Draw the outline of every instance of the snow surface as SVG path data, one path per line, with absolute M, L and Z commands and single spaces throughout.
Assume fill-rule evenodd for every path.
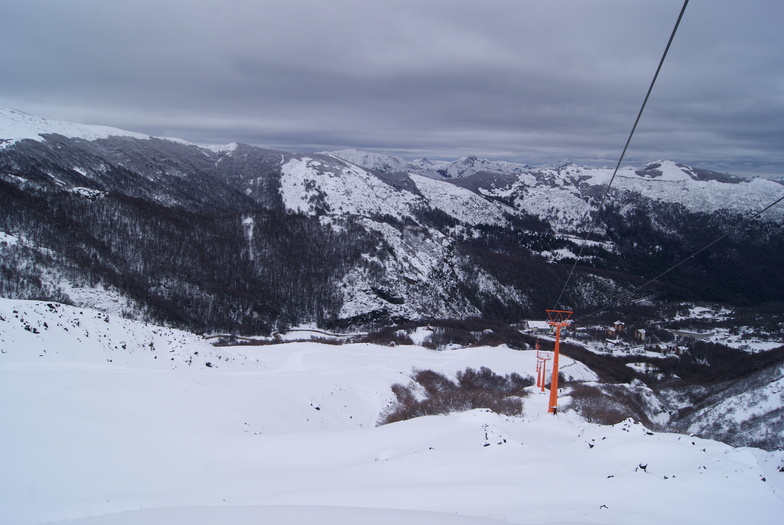
M 345 160 L 354 164 L 366 168 L 390 173 L 406 171 L 407 166 L 407 162 L 402 158 L 353 149 L 346 149 L 330 152 L 323 152 L 323 154 L 330 155 L 340 159 Z
M 518 179 L 509 185 L 480 191 L 488 196 L 505 197 L 511 195 L 526 195 L 515 204 L 519 209 L 538 216 L 553 223 L 559 231 L 569 232 L 575 223 L 584 223 L 593 211 L 593 206 L 581 197 L 581 187 L 593 186 L 605 187 L 613 175 L 613 169 L 578 166 L 568 160 L 535 168 L 530 165 L 488 160 L 470 156 L 450 162 L 419 159 L 401 167 L 399 158 L 355 150 L 343 150 L 330 154 L 361 166 L 384 171 L 385 166 L 394 166 L 394 171 L 406 171 L 429 177 L 446 193 L 452 184 L 439 173 L 446 173 L 448 178 L 466 177 L 482 171 L 512 175 Z M 746 214 L 758 211 L 784 194 L 784 188 L 778 181 L 762 178 L 737 178 L 731 182 L 721 182 L 717 180 L 700 180 L 693 169 L 672 161 L 663 160 L 648 164 L 643 170 L 629 166 L 619 169 L 612 187 L 615 192 L 636 192 L 655 201 L 680 204 L 692 211 L 710 213 L 723 210 Z M 784 217 L 784 206 L 777 206 L 762 215 L 761 220 L 776 220 Z
M 417 175 L 410 175 L 419 190 L 426 198 L 432 207 L 443 211 L 454 218 L 464 223 L 474 225 L 483 224 L 505 226 L 507 222 L 504 211 L 505 207 L 482 197 L 470 191 L 448 183 Z
M 176 137 L 155 137 L 145 134 L 107 126 L 82 124 L 53 120 L 35 116 L 13 109 L 0 107 L 0 149 L 11 145 L 21 140 L 30 139 L 43 142 L 45 134 L 56 134 L 71 138 L 77 138 L 87 140 L 95 140 L 118 136 L 147 140 L 154 138 L 174 142 L 185 145 L 193 145 L 217 153 L 230 153 L 236 149 L 237 144 L 233 143 L 222 145 L 193 143 Z M 81 168 L 74 166 L 75 171 L 85 174 Z
M 653 434 L 631 420 L 611 427 L 588 424 L 566 409 L 556 417 L 546 415 L 547 393 L 534 393 L 524 401 L 524 417 L 503 417 L 481 410 L 418 419 L 376 427 L 377 417 L 391 399 L 390 384 L 407 381 L 413 368 L 430 368 L 450 375 L 467 367 L 486 366 L 500 374 L 534 375 L 536 352 L 501 348 L 476 348 L 434 352 L 416 346 L 391 348 L 364 344 L 337 346 L 302 343 L 257 347 L 213 348 L 199 336 L 57 304 L 0 299 L 0 523 L 19 525 L 50 523 L 77 525 L 315 523 L 476 525 L 494 523 L 545 524 L 667 524 L 779 523 L 784 509 L 783 453 L 734 448 L 713 441 L 672 434 Z M 596 377 L 578 362 L 563 363 L 575 378 L 590 380 Z
M 72 138 L 79 138 L 87 140 L 93 140 L 107 138 L 111 136 L 124 136 L 142 139 L 151 139 L 149 135 L 142 134 L 105 126 L 85 125 L 46 119 L 34 116 L 15 110 L 0 107 L 0 148 L 9 146 L 18 141 L 28 139 L 43 141 L 42 134 L 57 134 Z
M 394 253 L 396 257 L 381 258 L 364 255 L 366 260 L 383 268 L 383 274 L 387 277 L 388 293 L 399 296 L 416 296 L 421 304 L 429 300 L 429 311 L 431 316 L 463 318 L 479 315 L 479 311 L 474 307 L 468 306 L 460 307 L 445 297 L 438 296 L 457 280 L 456 276 L 460 269 L 451 246 L 453 240 L 436 230 L 429 231 L 419 228 L 397 227 L 386 223 L 365 218 L 362 223 L 368 230 L 380 232 Z M 380 297 L 373 289 L 379 283 L 369 275 L 368 269 L 354 268 L 343 277 L 340 285 L 343 290 L 343 304 L 339 314 L 342 319 L 384 308 L 392 315 L 411 318 L 417 316 L 416 305 L 408 302 L 393 304 Z M 504 296 L 507 291 L 494 279 L 494 291 Z M 441 287 L 434 287 L 430 284 L 435 280 L 441 281 Z M 481 279 L 484 286 L 490 286 L 488 279 Z
M 737 424 L 774 411 L 784 406 L 784 374 L 783 376 L 759 388 L 750 390 L 732 398 L 724 400 L 712 412 L 721 415 Z M 750 407 L 745 411 L 741 412 L 733 407 Z M 707 426 L 707 423 L 702 422 L 693 428 L 699 430 L 701 425 Z M 713 419 L 722 419 L 720 416 Z
M 713 213 L 722 210 L 732 211 L 744 214 L 757 211 L 784 195 L 784 187 L 767 179 L 758 178 L 742 179 L 738 182 L 728 183 L 715 180 L 698 180 L 692 176 L 690 167 L 682 167 L 671 161 L 660 161 L 658 170 L 663 174 L 658 177 L 646 177 L 639 174 L 636 168 L 626 167 L 619 170 L 612 186 L 613 190 L 634 192 L 656 201 L 681 204 L 693 212 Z M 520 181 L 530 187 L 525 199 L 532 198 L 525 205 L 525 210 L 545 218 L 553 215 L 562 222 L 578 219 L 589 210 L 588 203 L 580 199 L 574 181 L 593 186 L 606 186 L 614 170 L 607 168 L 595 168 L 572 165 L 565 170 L 543 171 L 544 176 L 553 183 L 551 187 L 535 183 L 526 176 L 520 176 Z M 784 207 L 778 206 L 769 210 L 762 218 L 770 220 L 784 216 Z M 557 214 L 571 213 L 568 217 L 561 217 Z
M 407 192 L 400 192 L 359 167 L 336 160 L 332 165 L 327 165 L 321 160 L 304 157 L 291 159 L 281 166 L 281 192 L 286 209 L 296 212 L 314 214 L 317 210 L 313 203 L 320 201 L 325 205 L 329 213 L 369 216 L 381 214 L 398 218 L 411 217 L 410 208 L 419 198 Z
M 0 243 L 10 246 L 14 246 L 19 242 L 19 238 L 13 235 L 0 231 Z
M 695 305 L 685 305 L 689 311 L 679 313 L 674 317 L 674 321 L 695 320 L 703 321 L 701 328 L 693 330 L 677 330 L 684 334 L 692 333 L 692 337 L 697 337 L 701 339 L 751 353 L 763 352 L 784 346 L 784 340 L 761 331 L 759 327 L 737 326 L 731 329 L 719 326 L 705 325 L 704 321 L 719 322 L 733 317 L 733 311 L 725 307 L 716 305 L 709 306 Z
M 611 179 L 613 169 L 578 166 L 568 161 L 536 168 L 529 165 L 483 159 L 474 156 L 464 157 L 452 162 L 420 160 L 407 163 L 401 158 L 355 150 L 341 150 L 324 155 L 318 160 L 298 155 L 282 165 L 282 196 L 288 210 L 315 214 L 317 203 L 328 204 L 329 212 L 369 216 L 381 214 L 399 218 L 412 218 L 414 209 L 424 203 L 422 198 L 405 191 L 398 191 L 361 167 L 386 172 L 408 172 L 426 176 L 414 179 L 419 189 L 434 206 L 468 224 L 505 224 L 504 213 L 513 210 L 460 189 L 440 175 L 438 169 L 452 178 L 466 177 L 482 171 L 515 176 L 516 181 L 503 186 L 479 190 L 488 197 L 515 197 L 514 208 L 535 215 L 552 223 L 558 232 L 572 232 L 576 224 L 584 224 L 594 211 L 595 202 L 590 204 L 583 194 L 586 186 L 605 186 Z M 658 161 L 641 170 L 627 166 L 619 170 L 613 184 L 614 192 L 635 192 L 655 201 L 681 204 L 691 211 L 711 213 L 723 210 L 746 214 L 758 211 L 784 194 L 784 186 L 776 181 L 762 178 L 736 179 L 731 182 L 700 180 L 692 168 L 669 161 Z M 116 136 L 151 139 L 149 135 L 103 126 L 83 125 L 40 118 L 7 108 L 0 108 L 0 149 L 25 139 L 44 140 L 42 135 L 54 133 L 68 137 L 93 140 Z M 238 145 L 194 145 L 203 148 L 203 152 L 231 153 Z M 760 219 L 776 221 L 784 218 L 784 206 L 776 206 L 766 212 Z M 183 144 L 193 143 L 174 138 L 163 138 Z M 74 165 L 75 170 L 83 172 L 83 168 Z M 552 254 L 556 259 L 566 254 Z

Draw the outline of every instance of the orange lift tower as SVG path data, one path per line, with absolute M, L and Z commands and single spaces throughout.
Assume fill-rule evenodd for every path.
M 541 393 L 545 391 L 546 363 L 551 357 L 548 352 L 542 352 L 540 346 L 540 342 L 537 338 L 536 345 L 536 356 L 537 360 L 536 367 L 537 374 L 536 387 L 541 389 Z
M 548 324 L 556 327 L 556 337 L 553 356 L 552 378 L 550 388 L 550 395 L 548 409 L 548 413 L 557 413 L 558 379 L 560 336 L 561 328 L 569 326 L 569 318 L 573 312 L 571 311 L 547 310 L 549 320 Z

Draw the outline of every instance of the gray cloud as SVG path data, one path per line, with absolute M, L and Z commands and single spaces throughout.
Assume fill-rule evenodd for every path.
M 244 142 L 267 147 L 303 151 L 357 147 L 409 157 L 453 158 L 469 154 L 530 163 L 548 162 L 567 157 L 590 164 L 613 165 L 617 160 L 681 6 L 681 0 L 634 2 L 618 0 L 487 0 L 479 3 L 460 0 L 256 0 L 107 2 L 95 0 L 41 0 L 26 2 L 3 0 L 0 28 L 0 66 L 3 72 L 0 104 L 45 117 L 111 126 L 206 143 Z M 735 173 L 784 175 L 784 38 L 777 26 L 784 17 L 784 4 L 776 0 L 692 0 L 626 159 L 631 164 L 666 158 Z

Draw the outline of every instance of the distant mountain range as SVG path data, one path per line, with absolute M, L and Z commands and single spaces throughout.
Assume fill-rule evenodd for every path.
M 559 306 L 585 313 L 604 307 L 623 308 L 632 300 L 653 304 L 690 300 L 752 306 L 784 300 L 784 205 L 745 222 L 751 215 L 784 194 L 781 181 L 735 177 L 665 161 L 620 169 L 601 211 L 596 211 L 613 170 L 578 166 L 568 161 L 539 167 L 467 157 L 452 162 L 404 159 L 353 150 L 314 154 L 289 153 L 240 144 L 210 147 L 103 127 L 56 122 L 0 108 L 0 296 L 24 299 L 50 299 L 112 309 L 119 313 L 197 330 L 257 333 L 308 322 L 333 329 L 415 319 L 483 317 L 507 321 L 542 316 L 559 295 L 592 222 L 592 231 Z M 726 233 L 726 237 L 639 292 L 633 290 Z

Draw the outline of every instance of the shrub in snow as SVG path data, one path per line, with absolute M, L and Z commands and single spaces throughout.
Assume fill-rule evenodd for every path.
M 651 408 L 641 394 L 633 388 L 625 384 L 595 386 L 582 383 L 571 384 L 571 389 L 569 393 L 571 400 L 569 407 L 577 412 L 588 422 L 606 425 L 613 425 L 630 418 L 639 421 L 648 428 L 653 428 L 657 426 L 650 419 L 648 412 Z
M 522 411 L 522 398 L 528 394 L 525 388 L 533 384 L 533 380 L 515 373 L 505 376 L 496 374 L 486 367 L 482 367 L 479 371 L 469 368 L 457 374 L 457 383 L 442 374 L 431 370 L 416 370 L 412 377 L 413 381 L 407 386 L 395 383 L 391 388 L 395 396 L 395 401 L 380 415 L 379 424 L 385 424 L 423 416 L 444 414 L 481 408 L 485 408 L 504 415 L 520 415 Z M 418 399 L 416 392 L 420 389 L 424 391 L 424 399 Z

